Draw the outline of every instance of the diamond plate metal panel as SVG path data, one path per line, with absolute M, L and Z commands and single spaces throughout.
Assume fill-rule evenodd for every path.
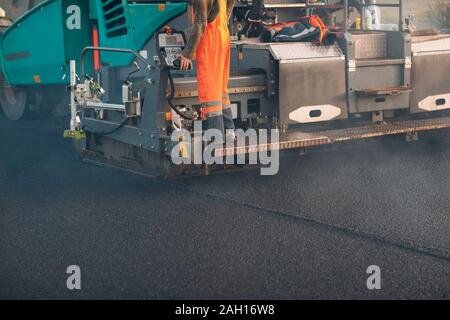
M 352 38 L 355 44 L 355 59 L 368 59 L 387 58 L 387 37 L 386 33 L 365 33 L 363 34 L 352 34 Z
M 273 56 L 276 60 L 285 60 L 306 59 L 321 58 L 340 57 L 344 56 L 340 48 L 337 44 L 329 46 L 320 45 L 316 45 L 312 43 L 285 43 L 281 44 L 270 44 L 270 49 Z

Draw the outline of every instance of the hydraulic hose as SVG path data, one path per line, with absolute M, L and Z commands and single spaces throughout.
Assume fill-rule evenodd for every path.
M 109 135 L 113 134 L 117 132 L 127 124 L 130 119 L 131 118 L 128 118 L 124 119 L 122 123 L 121 123 L 114 129 L 110 131 L 104 131 L 98 132 L 91 130 L 85 130 L 86 128 L 89 129 L 89 127 L 87 126 L 83 126 L 82 129 L 83 131 L 87 131 L 91 133 L 102 135 Z
M 170 88 L 170 92 L 169 96 L 166 97 L 168 103 L 172 110 L 173 110 L 181 117 L 186 120 L 192 120 L 190 121 L 196 120 L 192 117 L 189 117 L 185 115 L 175 106 L 174 106 L 172 101 L 174 97 L 175 93 L 175 87 L 173 78 L 171 73 L 169 69 L 168 75 L 169 73 L 168 79 Z

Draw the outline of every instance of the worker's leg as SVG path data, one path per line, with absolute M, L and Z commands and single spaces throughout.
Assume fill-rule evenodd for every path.
M 207 30 L 197 50 L 197 77 L 199 98 L 201 105 L 203 118 L 206 120 L 206 129 L 217 129 L 224 133 L 223 111 L 222 98 L 222 86 L 223 58 L 221 57 L 223 54 L 221 48 L 218 48 L 217 34 L 212 30 Z
M 229 91 L 228 86 L 230 71 L 230 47 L 229 43 L 225 50 L 225 54 L 223 74 L 222 89 L 222 96 L 223 114 L 224 128 L 233 130 L 235 129 L 232 112 L 231 106 L 231 102 L 229 96 Z

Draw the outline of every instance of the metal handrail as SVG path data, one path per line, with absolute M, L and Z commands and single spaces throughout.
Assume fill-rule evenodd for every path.
M 146 64 L 150 70 L 154 66 L 150 63 L 138 53 L 137 52 L 130 49 L 117 48 L 101 47 L 88 46 L 83 49 L 81 54 L 80 61 L 81 67 L 80 65 L 81 77 L 85 76 L 84 75 L 84 70 L 85 72 L 84 64 L 84 60 L 85 56 L 88 51 L 105 51 L 110 52 L 125 53 L 134 55 L 137 58 L 142 62 Z
M 398 3 L 362 3 L 361 6 L 362 8 L 372 6 L 382 7 L 389 8 L 399 8 L 399 22 L 398 24 L 400 32 L 403 28 L 403 0 L 398 0 Z M 348 19 L 348 0 L 345 0 L 345 4 L 346 10 L 345 8 L 346 13 L 345 14 Z M 347 24 L 346 26 L 346 32 L 347 30 Z
M 399 8 L 399 30 L 401 31 L 403 27 L 403 0 L 398 0 L 398 3 L 380 3 L 372 4 L 368 3 L 362 4 L 362 7 L 366 7 L 371 6 L 373 5 L 378 7 L 393 8 Z

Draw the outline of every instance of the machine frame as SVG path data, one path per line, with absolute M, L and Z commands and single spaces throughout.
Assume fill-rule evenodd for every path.
M 398 8 L 399 14 L 398 27 L 392 30 L 366 30 L 357 24 L 349 25 L 349 9 L 354 1 L 344 0 L 336 4 L 291 0 L 267 0 L 258 2 L 238 1 L 230 28 L 234 30 L 231 57 L 230 98 L 235 107 L 235 123 L 239 129 L 263 129 L 280 131 L 280 140 L 241 147 L 225 146 L 217 151 L 218 156 L 248 155 L 260 151 L 300 150 L 342 142 L 403 134 L 410 140 L 417 138 L 418 132 L 450 128 L 450 82 L 445 71 L 450 65 L 450 37 L 442 34 L 425 37 L 412 36 L 409 30 L 404 28 L 402 2 L 376 5 L 380 7 Z M 77 149 L 85 160 L 156 176 L 168 177 L 181 175 L 202 174 L 235 166 L 197 164 L 177 166 L 171 162 L 172 151 L 179 142 L 172 139 L 172 132 L 183 129 L 195 136 L 193 121 L 198 115 L 195 69 L 183 74 L 161 62 L 157 35 L 167 29 L 184 31 L 188 29 L 192 19 L 188 1 L 141 1 L 111 0 L 105 2 L 92 0 L 89 5 L 89 23 L 82 23 L 96 31 L 87 39 L 82 39 L 79 44 L 91 41 L 94 45 L 80 47 L 81 56 L 62 61 L 70 74 L 71 127 L 64 135 L 75 139 Z M 319 12 L 335 23 L 340 16 L 342 23 L 332 28 L 337 38 L 336 44 L 320 45 L 310 42 L 288 43 L 263 43 L 257 39 L 245 38 L 248 28 L 238 25 L 268 19 L 280 22 L 302 14 L 312 14 Z M 265 13 L 259 13 L 260 20 L 243 18 L 238 12 L 244 9 L 258 18 L 255 7 Z M 374 6 L 373 3 L 359 3 L 360 20 L 366 19 L 364 8 Z M 94 62 L 92 68 L 84 69 L 85 56 Z M 144 14 L 152 15 L 151 24 L 141 22 Z M 63 0 L 50 0 L 41 5 L 41 10 L 48 4 Z M 13 69 L 21 68 L 16 63 Z M 3 68 L 8 73 L 8 64 Z

